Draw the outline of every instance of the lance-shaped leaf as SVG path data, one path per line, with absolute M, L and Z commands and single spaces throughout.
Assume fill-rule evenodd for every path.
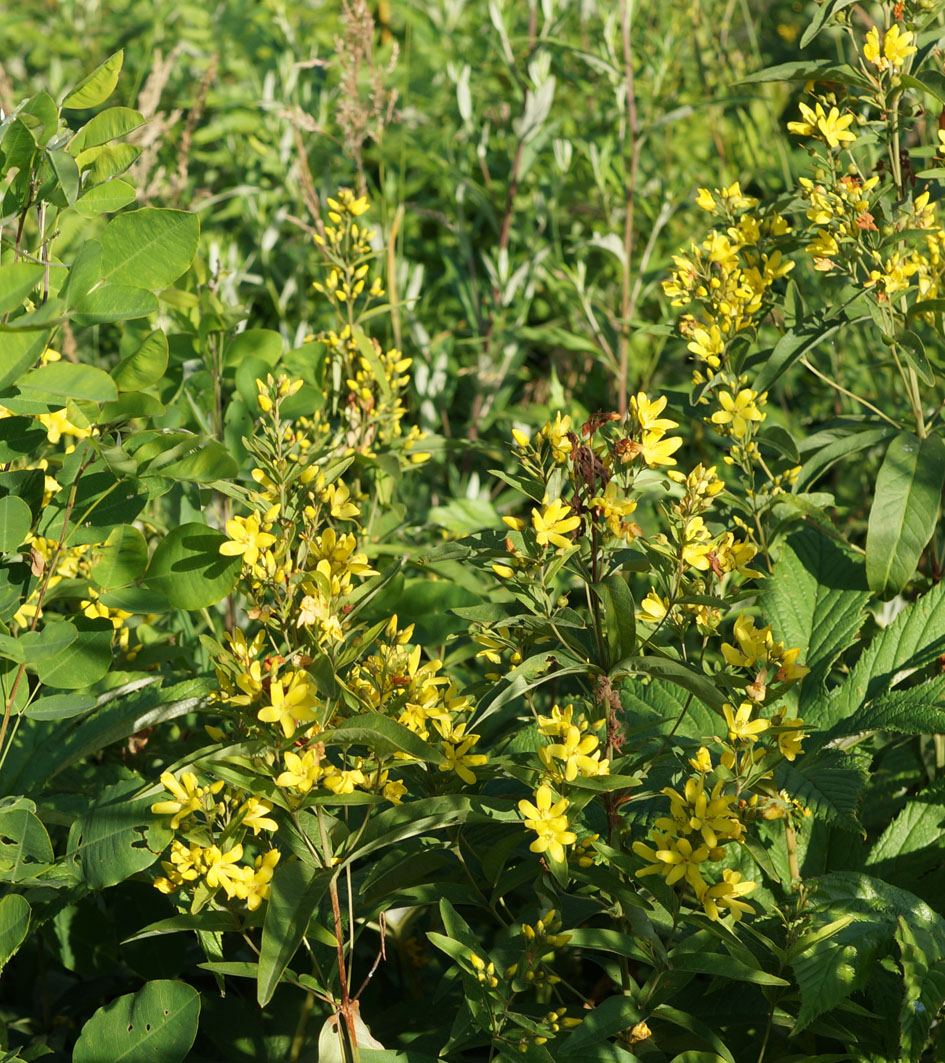
M 866 572 L 870 588 L 886 597 L 899 592 L 913 575 L 921 556 L 935 529 L 945 475 L 945 443 L 936 435 L 921 440 L 912 433 L 903 432 L 892 441 L 877 477 L 875 496 L 870 514 L 866 546 Z

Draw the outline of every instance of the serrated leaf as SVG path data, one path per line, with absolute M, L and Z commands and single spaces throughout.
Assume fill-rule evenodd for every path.
M 856 817 L 860 796 L 866 784 L 867 776 L 857 765 L 853 757 L 836 750 L 828 749 L 806 754 L 791 762 L 782 762 L 776 770 L 777 785 L 796 798 L 814 814 L 847 830 L 862 832 Z
M 904 995 L 899 1017 L 900 1043 L 904 1060 L 918 1060 L 922 1055 L 932 1026 L 945 1003 L 945 960 L 934 953 L 930 956 L 923 947 L 923 935 L 915 933 L 906 920 L 900 917 L 896 932 L 896 939 L 899 946 L 904 984 Z
M 815 529 L 807 528 L 788 537 L 784 542 L 773 572 L 766 582 L 763 597 L 763 611 L 776 636 L 787 647 L 801 647 L 800 659 L 812 671 L 801 681 L 799 693 L 799 713 L 811 726 L 821 722 L 807 714 L 806 708 L 823 689 L 832 666 L 842 652 L 852 644 L 864 618 L 864 609 L 869 597 L 862 566 L 834 541 Z

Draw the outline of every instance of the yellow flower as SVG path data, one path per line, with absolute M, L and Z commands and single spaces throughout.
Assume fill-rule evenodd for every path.
M 301 756 L 289 750 L 282 755 L 285 769 L 276 779 L 276 785 L 280 787 L 290 787 L 302 794 L 308 793 L 319 779 L 323 772 L 320 753 L 324 750 L 316 746 L 304 752 Z
M 480 736 L 476 734 L 465 735 L 465 723 L 449 729 L 446 742 L 441 743 L 441 748 L 447 763 L 439 766 L 439 771 L 454 771 L 462 781 L 469 785 L 476 783 L 476 776 L 470 769 L 487 763 L 489 757 L 485 754 L 470 754 L 469 750 L 479 741 Z
M 605 522 L 611 534 L 616 538 L 632 538 L 634 526 L 628 522 L 624 522 L 623 518 L 634 512 L 636 508 L 636 502 L 630 499 L 618 497 L 616 484 L 612 479 L 607 485 L 603 493 L 590 500 L 589 507 L 598 510 L 600 516 Z
M 678 423 L 668 418 L 660 417 L 667 404 L 667 396 L 662 396 L 654 400 L 649 400 L 645 393 L 641 392 L 629 399 L 630 410 L 636 418 L 642 431 L 657 433 L 661 436 L 668 430 L 678 427 Z
M 316 721 L 314 692 L 303 672 L 293 671 L 284 676 L 272 679 L 270 683 L 270 703 L 259 710 L 258 719 L 264 722 L 277 723 L 281 726 L 286 738 L 292 737 L 299 723 L 307 723 Z
M 276 830 L 279 825 L 274 820 L 266 816 L 272 809 L 272 803 L 266 800 L 255 797 L 250 797 L 243 804 L 239 810 L 243 825 L 252 829 L 254 836 L 258 836 L 260 829 Z
M 219 553 L 225 556 L 243 556 L 244 565 L 255 566 L 259 559 L 260 551 L 264 551 L 276 541 L 276 537 L 265 530 L 267 524 L 261 527 L 259 515 L 254 513 L 247 518 L 235 517 L 227 521 L 225 527 L 230 539 L 219 546 Z
M 711 756 L 707 747 L 703 746 L 698 751 L 695 757 L 689 759 L 690 765 L 697 771 L 703 773 L 711 772 L 712 768 Z
M 552 792 L 548 786 L 542 784 L 534 793 L 534 803 L 524 799 L 519 801 L 519 811 L 523 815 L 526 829 L 535 831 L 538 836 L 530 845 L 530 850 L 537 853 L 547 852 L 554 861 L 561 863 L 565 860 L 564 847 L 575 843 L 577 835 L 568 830 L 568 822 L 566 814 L 569 802 L 565 797 L 553 803 Z
M 571 724 L 561 736 L 562 741 L 540 748 L 539 754 L 543 764 L 551 771 L 558 773 L 552 759 L 563 761 L 563 780 L 569 782 L 575 781 L 579 774 L 583 777 L 595 777 L 609 774 L 609 761 L 600 759 L 599 740 L 595 735 L 583 734 L 579 727 Z
M 339 520 L 355 520 L 360 514 L 360 510 L 350 499 L 349 489 L 341 481 L 328 486 L 323 493 L 322 500 L 329 505 L 331 516 Z
M 273 876 L 275 865 L 279 862 L 281 853 L 274 849 L 255 859 L 254 868 L 243 868 L 243 881 L 238 887 L 238 896 L 246 901 L 248 910 L 253 912 L 259 908 L 263 900 L 268 899 L 271 890 L 270 883 Z
M 787 760 L 792 761 L 803 752 L 801 743 L 808 736 L 800 731 L 804 721 L 799 718 L 785 718 L 781 726 L 791 729 L 779 732 L 777 738 L 779 749 L 782 754 Z
M 571 532 L 579 526 L 580 518 L 575 515 L 568 516 L 570 509 L 562 500 L 556 500 L 545 507 L 544 512 L 532 507 L 532 523 L 536 533 L 536 541 L 539 546 L 545 546 L 549 544 L 563 548 L 567 548 L 572 545 L 571 540 L 565 538 L 565 533 Z
M 640 609 L 636 614 L 636 621 L 648 623 L 658 623 L 664 619 L 670 607 L 670 601 L 668 597 L 660 597 L 655 589 L 651 589 L 640 603 Z
M 151 806 L 151 812 L 156 815 L 171 815 L 170 828 L 176 831 L 184 819 L 203 808 L 203 799 L 206 794 L 217 794 L 223 787 L 224 783 L 220 780 L 208 787 L 199 787 L 197 777 L 194 773 L 185 771 L 181 774 L 180 782 L 171 772 L 164 772 L 160 778 L 162 784 L 177 800 L 157 802 Z
M 553 459 L 558 464 L 564 464 L 573 447 L 569 434 L 573 430 L 570 416 L 562 416 L 560 412 L 556 412 L 554 422 L 547 422 L 538 434 L 538 438 L 547 440 L 552 452 Z
M 694 848 L 689 840 L 654 831 L 651 836 L 652 846 L 639 841 L 634 843 L 632 849 L 639 855 L 652 863 L 636 871 L 637 878 L 653 874 L 664 875 L 668 885 L 673 885 L 684 878 L 700 896 L 706 887 L 698 866 L 710 858 L 709 848 L 704 845 Z
M 750 719 L 754 706 L 751 701 L 743 701 L 736 711 L 729 703 L 723 704 L 723 712 L 728 728 L 729 741 L 743 741 L 749 743 L 753 743 L 757 741 L 759 735 L 770 727 L 770 721 L 765 719 L 759 719 L 752 721 Z
M 205 873 L 205 878 L 207 885 L 214 889 L 222 887 L 229 899 L 237 897 L 242 877 L 242 869 L 235 866 L 242 857 L 243 853 L 243 846 L 238 844 L 224 854 L 216 845 L 211 846 L 203 851 L 203 856 L 207 869 Z
M 882 71 L 891 67 L 897 70 L 902 67 L 906 59 L 918 50 L 912 43 L 914 34 L 902 30 L 897 22 L 884 34 L 882 53 L 880 55 L 878 29 L 874 25 L 867 35 L 864 47 L 864 58 Z
M 713 368 L 720 368 L 720 355 L 724 352 L 725 342 L 718 325 L 713 324 L 708 329 L 700 327 L 694 329 L 690 334 L 691 339 L 686 348 L 699 359 Z
M 717 396 L 722 409 L 712 414 L 711 419 L 713 423 L 720 425 L 730 425 L 730 432 L 736 439 L 742 439 L 748 434 L 750 423 L 763 421 L 767 415 L 758 407 L 766 401 L 766 393 L 759 394 L 753 390 L 745 388 L 739 391 L 734 397 L 727 391 L 720 391 Z
M 818 101 L 813 109 L 804 103 L 798 104 L 804 121 L 792 121 L 787 124 L 788 130 L 802 136 L 813 136 L 822 139 L 832 149 L 855 140 L 857 136 L 848 129 L 854 118 L 853 113 L 841 115 L 837 106 L 832 106 L 828 114 Z
M 734 921 L 738 921 L 743 913 L 754 914 L 753 906 L 739 899 L 744 895 L 753 891 L 757 883 L 750 881 L 741 882 L 741 873 L 730 869 L 725 869 L 722 873 L 723 881 L 706 889 L 701 898 L 705 912 L 714 922 L 720 915 L 719 907 L 726 909 L 732 914 Z
M 676 459 L 672 457 L 676 450 L 681 446 L 683 441 L 681 437 L 662 438 L 662 432 L 645 432 L 641 441 L 641 453 L 645 462 L 649 466 L 672 465 L 676 464 Z

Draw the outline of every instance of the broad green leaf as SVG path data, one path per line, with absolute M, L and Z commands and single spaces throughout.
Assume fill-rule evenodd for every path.
M 910 432 L 903 432 L 892 441 L 877 477 L 875 495 L 871 509 L 866 544 L 866 572 L 870 588 L 886 598 L 900 591 L 912 577 L 923 551 L 935 529 L 945 476 L 945 443 L 936 435 L 921 440 Z
M 215 440 L 192 435 L 178 450 L 179 456 L 169 463 L 159 462 L 152 462 L 148 469 L 148 474 L 156 474 L 173 480 L 190 481 L 201 483 L 210 483 L 235 477 L 238 472 L 238 464 L 221 443 Z
M 83 244 L 72 263 L 67 279 L 61 291 L 62 297 L 69 306 L 74 306 L 78 301 L 86 296 L 99 279 L 101 270 L 101 245 L 96 240 L 87 240 Z
M 38 699 L 25 709 L 23 714 L 30 719 L 45 720 L 59 720 L 72 718 L 89 711 L 96 706 L 96 698 L 90 695 L 71 693 L 69 694 L 50 695 Z
M 182 1063 L 195 1040 L 200 1012 L 200 996 L 197 990 L 185 983 L 168 980 L 155 980 L 146 983 L 139 992 L 119 997 L 95 1012 L 82 1028 L 73 1051 L 72 1063 L 148 1063 Z
M 106 282 L 148 289 L 158 289 L 170 285 L 189 268 L 196 253 L 199 234 L 199 223 L 196 215 L 185 211 L 163 208 L 145 207 L 138 210 L 118 215 L 109 222 L 99 239 L 103 249 L 102 276 Z
M 154 798 L 131 798 L 141 787 L 139 780 L 131 779 L 104 788 L 96 796 L 92 807 L 79 818 L 70 833 L 67 858 L 76 862 L 82 878 L 91 889 L 100 890 L 114 885 L 151 866 L 171 839 L 171 832 L 149 812 Z
M 275 869 L 264 921 L 258 968 L 257 999 L 261 1007 L 270 1001 L 287 967 L 306 933 L 309 920 L 328 887 L 332 872 L 314 872 L 300 861 L 288 861 Z
M 229 367 L 234 366 L 238 367 L 246 358 L 257 358 L 271 368 L 276 364 L 283 352 L 284 344 L 282 336 L 276 331 L 265 329 L 248 329 L 233 337 L 226 346 L 224 354 L 224 365 Z M 255 402 L 255 392 L 253 398 Z
M 27 128 L 37 146 L 41 147 L 45 145 L 57 131 L 59 122 L 59 110 L 53 98 L 46 92 L 40 92 L 27 101 L 18 112 L 19 119 Z
M 112 55 L 77 84 L 66 96 L 61 105 L 65 108 L 77 110 L 95 107 L 106 101 L 116 87 L 123 60 L 123 49 Z
M 144 572 L 148 563 L 148 552 L 147 543 L 142 533 L 135 526 L 125 525 L 112 530 L 105 543 L 97 553 L 96 559 L 90 570 L 91 576 L 101 587 L 111 589 L 125 586 L 137 580 Z
M 848 717 L 841 719 L 823 737 L 824 743 L 839 736 L 854 735 L 869 731 L 878 730 L 902 734 L 926 734 L 945 733 L 945 677 L 939 676 L 902 690 L 896 689 L 879 695 Z
M 925 667 L 945 651 L 945 584 L 939 583 L 924 595 L 905 607 L 892 622 L 872 639 L 862 652 L 846 681 L 838 688 L 818 700 L 812 713 L 825 726 L 835 725 L 847 719 L 875 699 L 890 692 L 897 677 L 906 670 Z M 887 707 L 895 716 L 896 702 Z
M 156 329 L 149 334 L 135 352 L 122 360 L 111 372 L 112 379 L 120 391 L 139 391 L 159 383 L 166 372 L 168 360 L 168 344 L 166 335 L 162 330 Z
M 122 392 L 119 396 L 118 401 L 102 404 L 100 422 L 106 424 L 112 422 L 118 423 L 139 418 L 152 418 L 161 416 L 165 412 L 165 408 L 160 401 L 148 392 L 140 391 L 136 392 Z
M 0 266 L 0 313 L 4 314 L 18 309 L 30 293 L 41 282 L 44 272 L 44 266 L 28 262 L 19 262 Z
M 352 745 L 362 745 L 367 747 L 379 757 L 386 757 L 398 752 L 404 752 L 421 761 L 441 765 L 446 763 L 445 757 L 437 747 L 421 739 L 411 730 L 387 716 L 380 714 L 361 713 L 348 719 L 321 735 L 319 740 L 343 746 Z
M 114 630 L 110 621 L 105 619 L 90 619 L 80 615 L 74 618 L 70 623 L 77 631 L 77 637 L 64 651 L 49 659 L 38 663 L 37 672 L 40 679 L 46 686 L 56 689 L 76 690 L 89 687 L 105 676 L 112 663 L 112 651 L 111 646 Z
M 812 670 L 800 684 L 799 698 L 800 714 L 810 723 L 820 722 L 808 717 L 805 708 L 824 687 L 832 666 L 842 652 L 853 642 L 865 616 L 864 610 L 869 597 L 861 564 L 835 542 L 814 528 L 807 528 L 784 539 L 772 574 L 765 582 L 763 592 L 763 611 L 766 621 L 772 625 L 775 637 L 787 647 L 801 647 L 799 660 Z
M 12 552 L 24 542 L 32 524 L 32 514 L 29 506 L 20 497 L 9 495 L 0 499 L 0 552 L 5 553 Z
M 123 284 L 105 284 L 94 288 L 75 302 L 75 323 L 77 327 L 88 327 L 93 325 L 141 318 L 157 312 L 159 308 L 157 297 L 153 293 L 142 288 Z
M 939 102 L 945 104 L 945 78 L 940 72 L 933 70 L 925 70 L 920 76 L 902 75 L 902 82 L 905 86 L 929 93 Z
M 84 192 L 73 204 L 74 209 L 85 218 L 97 217 L 101 214 L 114 212 L 134 201 L 136 194 L 134 186 L 129 182 L 119 179 L 113 179 L 95 185 Z
M 945 830 L 945 805 L 921 794 L 917 800 L 909 801 L 886 828 L 874 844 L 866 860 L 866 869 L 876 877 L 916 891 L 920 876 L 940 866 Z
M 926 386 L 933 387 L 935 383 L 935 376 L 927 357 L 924 345 L 920 337 L 915 333 L 909 330 L 904 330 L 899 338 L 899 352 L 907 363 L 913 368 L 920 379 Z
M 34 365 L 37 359 L 46 346 L 49 338 L 49 331 L 9 333 L 2 337 L 3 353 L 0 359 L 0 388 L 6 388 L 20 381 L 25 373 Z
M 896 933 L 896 940 L 899 946 L 905 991 L 899 1017 L 901 1050 L 905 1060 L 917 1060 L 921 1058 L 932 1026 L 945 1003 L 945 959 L 931 949 L 931 956 L 923 948 L 925 935 L 916 934 L 904 918 L 899 917 Z
M 30 453 L 45 443 L 47 436 L 46 430 L 30 418 L 22 417 L 0 417 L 0 462 L 6 463 Z
M 784 761 L 775 771 L 778 788 L 783 788 L 816 815 L 847 830 L 862 832 L 856 816 L 861 794 L 867 782 L 867 775 L 857 764 L 855 758 L 832 748 L 800 756 L 793 762 Z
M 242 568 L 242 557 L 228 557 L 220 554 L 219 546 L 226 541 L 226 536 L 204 524 L 188 523 L 173 529 L 157 547 L 149 565 L 145 579 L 148 586 L 164 594 L 173 606 L 183 609 L 198 609 L 214 604 L 228 595 L 236 584 Z
M 66 650 L 77 639 L 77 631 L 73 624 L 65 619 L 47 623 L 40 631 L 24 631 L 15 638 L 0 634 L 0 651 L 11 660 L 27 664 L 32 668 L 44 661 L 50 660 Z
M 14 883 L 30 879 L 36 871 L 45 869 L 54 861 L 53 849 L 46 828 L 31 808 L 36 807 L 30 802 L 30 807 L 16 807 L 5 810 L 0 806 L 0 879 Z
M 120 480 L 99 463 L 95 472 L 86 471 L 79 481 L 66 535 L 66 544 L 72 546 L 102 543 L 114 527 L 134 522 L 148 498 L 142 487 L 133 480 Z M 52 500 L 41 516 L 39 523 L 39 533 L 48 538 L 58 538 L 63 528 L 71 488 L 60 478 L 63 488 Z
M 25 898 L 18 894 L 8 894 L 0 899 L 0 972 L 25 939 L 28 931 L 31 913 L 31 906 Z
M 41 402 L 52 402 L 64 406 L 68 400 L 82 399 L 94 402 L 107 402 L 117 398 L 117 389 L 107 372 L 92 366 L 63 361 L 52 363 L 34 370 L 18 381 L 17 385 L 23 397 Z
M 85 183 L 86 187 L 92 187 L 111 180 L 126 171 L 141 156 L 142 148 L 123 142 L 114 142 L 89 149 L 78 156 L 76 160 L 79 170 L 90 171 Z
M 108 108 L 98 113 L 78 131 L 70 142 L 69 146 L 73 157 L 89 148 L 100 145 L 124 136 L 145 123 L 145 118 L 136 110 L 122 106 Z
M 756 967 L 751 967 L 731 957 L 706 951 L 692 952 L 681 952 L 675 950 L 670 956 L 673 969 L 705 974 L 710 974 L 736 981 L 745 981 L 765 985 L 788 986 L 789 982 Z

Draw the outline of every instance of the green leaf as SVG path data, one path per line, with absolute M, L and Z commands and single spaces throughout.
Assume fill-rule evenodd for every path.
M 772 350 L 763 357 L 762 366 L 752 385 L 753 389 L 759 392 L 767 391 L 783 373 L 798 360 L 836 332 L 846 323 L 846 317 L 837 318 L 835 310 L 814 315 L 782 335 Z M 786 64 L 789 66 L 802 64 Z
M 0 634 L 0 650 L 11 660 L 28 664 L 32 669 L 41 662 L 54 658 L 61 653 L 77 639 L 77 632 L 73 624 L 64 620 L 47 623 L 40 631 L 25 631 L 15 638 Z
M 927 92 L 941 103 L 945 104 L 945 78 L 940 72 L 933 70 L 927 70 L 922 72 L 921 76 L 902 75 L 901 79 L 904 86 Z
M 95 1012 L 82 1028 L 73 1051 L 72 1063 L 146 1063 L 182 1063 L 196 1038 L 200 1009 L 200 996 L 196 989 L 181 982 L 166 980 L 155 980 L 146 983 L 137 993 L 119 997 Z
M 32 513 L 26 502 L 14 495 L 9 495 L 0 499 L 0 553 L 10 553 L 22 544 L 29 532 L 32 521 Z
M 945 677 L 940 676 L 903 690 L 893 690 L 880 695 L 855 712 L 852 716 L 840 720 L 821 739 L 825 743 L 839 737 L 877 730 L 887 731 L 900 734 L 926 734 L 945 733 Z
M 157 312 L 159 308 L 157 297 L 151 292 L 131 285 L 113 284 L 106 284 L 95 288 L 77 300 L 75 304 L 75 323 L 77 327 L 87 327 L 98 324 L 142 318 Z
M 839 656 L 854 640 L 864 618 L 864 609 L 869 597 L 861 565 L 834 541 L 815 529 L 807 528 L 785 539 L 772 574 L 765 582 L 763 597 L 763 614 L 772 627 L 776 638 L 787 647 L 801 647 L 800 661 L 812 670 L 800 684 L 799 698 L 800 714 L 813 725 L 820 722 L 807 716 L 806 707 L 824 687 L 832 666 Z
M 78 196 L 80 177 L 77 165 L 73 157 L 68 152 L 61 150 L 48 150 L 48 157 L 54 171 L 67 206 L 72 205 Z
M 900 951 L 905 991 L 899 1015 L 900 1041 L 903 1059 L 916 1060 L 921 1058 L 933 1024 L 945 1003 L 945 961 L 930 948 L 931 955 L 923 948 L 925 935 L 915 933 L 904 918 L 900 917 L 895 935 Z
M 45 685 L 57 689 L 79 689 L 89 687 L 104 677 L 112 663 L 112 651 L 111 647 L 114 630 L 109 620 L 98 618 L 92 619 L 77 615 L 70 623 L 78 632 L 77 637 L 64 651 L 49 659 L 39 662 L 37 669 L 38 676 Z
M 379 757 L 386 757 L 398 752 L 404 752 L 421 761 L 441 765 L 447 762 L 438 748 L 421 739 L 411 730 L 387 716 L 380 714 L 361 713 L 344 721 L 337 726 L 320 735 L 318 740 L 343 746 L 354 745 L 366 746 Z
M 712 975 L 738 981 L 745 981 L 765 985 L 788 986 L 790 983 L 782 978 L 770 974 L 760 969 L 751 967 L 731 957 L 706 951 L 692 952 L 680 952 L 676 949 L 670 956 L 672 969 Z
M 858 430 L 833 439 L 814 453 L 803 465 L 796 484 L 797 490 L 808 488 L 835 463 L 842 458 L 881 444 L 892 438 L 896 428 L 887 426 Z
M 727 1063 L 735 1063 L 734 1058 L 724 1043 L 710 1027 L 694 1016 L 665 1004 L 659 1004 L 651 1013 L 653 1018 L 663 1020 L 686 1030 L 697 1038 L 707 1044 Z
M 870 514 L 866 544 L 866 572 L 870 588 L 885 597 L 895 594 L 912 578 L 923 551 L 935 529 L 945 475 L 945 443 L 936 435 L 921 440 L 910 432 L 902 432 L 892 441 L 877 477 L 875 495 Z
M 284 343 L 282 336 L 274 330 L 262 329 L 248 329 L 233 337 L 227 345 L 224 354 L 224 366 L 238 366 L 246 359 L 251 357 L 259 359 L 272 369 L 283 353 Z M 255 401 L 255 388 L 252 400 Z
M 806 81 L 837 82 L 862 88 L 869 89 L 870 83 L 866 77 L 847 64 L 825 61 L 799 61 L 780 64 L 757 71 L 739 80 L 738 86 L 766 82 Z
M 90 170 L 86 185 L 93 186 L 110 181 L 127 170 L 141 156 L 142 148 L 122 142 L 117 142 L 94 147 L 80 154 L 76 160 L 80 170 Z
M 66 96 L 61 105 L 65 108 L 77 110 L 95 107 L 106 101 L 116 87 L 123 60 L 123 49 L 112 55 L 93 71 L 79 82 Z
M 7 839 L 0 842 L 0 879 L 14 883 L 32 878 L 36 871 L 46 869 L 54 860 L 53 849 L 46 828 L 36 815 L 33 801 L 27 804 L 5 809 L 0 806 L 0 839 Z
M 38 448 L 43 446 L 47 438 L 46 431 L 30 418 L 24 417 L 0 417 L 0 462 L 6 463 L 30 453 Z
M 149 334 L 135 352 L 122 360 L 111 372 L 112 379 L 120 391 L 135 392 L 155 385 L 161 381 L 167 369 L 168 357 L 168 342 L 165 333 L 157 328 Z
M 132 525 L 123 525 L 112 530 L 105 543 L 97 554 L 97 558 L 90 571 L 91 576 L 101 587 L 111 589 L 125 586 L 137 580 L 144 572 L 148 563 L 148 552 L 147 543 L 142 533 Z
M 567 1037 L 558 1046 L 557 1051 L 562 1059 L 566 1059 L 576 1053 L 584 1053 L 589 1046 L 608 1042 L 609 1038 L 626 1030 L 647 1017 L 639 1008 L 630 997 L 617 994 L 605 999 L 590 1010 L 582 1013 L 583 1022 Z
M 219 547 L 227 537 L 204 524 L 187 523 L 172 530 L 159 545 L 151 559 L 145 579 L 148 586 L 164 594 L 173 606 L 183 609 L 198 609 L 215 604 L 230 593 L 238 580 L 242 567 L 242 557 L 227 557 L 220 554 Z
M 7 313 L 19 309 L 29 294 L 41 282 L 44 272 L 44 266 L 27 262 L 19 262 L 0 266 L 0 313 Z
M 154 798 L 131 798 L 141 787 L 139 780 L 131 779 L 106 787 L 99 792 L 91 808 L 80 817 L 70 833 L 68 858 L 77 864 L 81 877 L 91 889 L 100 890 L 114 885 L 151 866 L 171 839 L 171 834 L 149 811 Z
M 19 381 L 35 362 L 39 355 L 46 347 L 49 337 L 48 331 L 37 333 L 27 332 L 4 334 L 3 339 L 3 355 L 0 361 L 0 389 L 4 389 Z
M 119 179 L 112 179 L 90 187 L 72 204 L 75 210 L 84 217 L 89 218 L 97 217 L 101 214 L 114 212 L 133 202 L 136 197 L 136 191 L 132 183 Z
M 904 330 L 899 337 L 900 344 L 899 351 L 903 358 L 914 370 L 923 383 L 932 388 L 935 383 L 935 376 L 927 357 L 924 345 L 917 334 L 909 330 Z
M 146 207 L 114 217 L 105 228 L 100 237 L 103 252 L 102 275 L 105 281 L 119 285 L 129 285 L 146 289 L 158 289 L 170 285 L 189 268 L 196 253 L 199 235 L 198 216 L 189 212 L 165 208 Z
M 163 460 L 152 462 L 148 467 L 148 474 L 155 474 L 175 480 L 210 483 L 235 477 L 239 469 L 238 464 L 225 447 L 218 441 L 197 436 L 189 436 L 175 450 L 177 457 L 166 465 Z
M 276 868 L 271 884 L 271 893 L 266 910 L 261 943 L 257 979 L 257 999 L 260 1006 L 265 1006 L 271 999 L 287 967 L 306 933 L 309 921 L 328 886 L 332 872 L 314 872 L 299 861 L 291 860 Z
M 612 625 L 611 648 L 611 659 L 622 660 L 631 656 L 636 646 L 635 607 L 634 600 L 625 580 L 621 574 L 612 572 L 603 582 L 600 588 L 606 596 L 605 605 L 608 623 Z
M 105 109 L 97 114 L 77 132 L 70 142 L 69 147 L 73 156 L 77 156 L 82 151 L 122 137 L 144 124 L 146 120 L 137 110 L 122 106 L 117 106 Z
M 799 47 L 803 49 L 819 34 L 829 20 L 840 11 L 854 4 L 858 0 L 833 0 L 833 2 L 824 2 L 816 10 L 813 18 L 800 40 Z
M 96 706 L 96 697 L 89 695 L 71 693 L 43 697 L 38 699 L 25 709 L 23 715 L 31 719 L 44 720 L 59 720 L 72 718 L 89 711 Z
M 25 898 L 18 894 L 8 894 L 0 899 L 0 972 L 25 939 L 28 931 L 31 913 L 31 906 Z
M 866 861 L 866 869 L 876 877 L 906 888 L 916 889 L 920 876 L 941 865 L 942 840 L 945 835 L 945 805 L 921 794 L 917 800 L 909 801 L 885 829 L 870 851 Z
M 862 652 L 846 681 L 838 688 L 816 702 L 809 716 L 819 721 L 821 727 L 836 725 L 852 716 L 875 699 L 890 692 L 897 676 L 911 669 L 923 668 L 945 652 L 945 584 L 939 583 L 923 596 L 904 608 L 892 622 L 875 636 Z M 885 703 L 893 721 L 898 710 L 906 714 L 917 704 L 901 698 Z
M 16 383 L 24 398 L 55 405 L 64 406 L 68 400 L 85 400 L 95 402 L 107 402 L 117 398 L 117 390 L 109 375 L 102 370 L 92 366 L 62 361 L 51 363 L 30 372 Z
M 860 796 L 866 784 L 867 776 L 856 764 L 854 758 L 834 749 L 814 751 L 798 758 L 793 762 L 783 761 L 776 770 L 777 785 L 796 798 L 818 816 L 847 830 L 862 832 L 856 817 Z
M 611 678 L 621 678 L 634 675 L 646 675 L 666 680 L 679 686 L 699 699 L 702 703 L 720 714 L 727 698 L 714 684 L 708 676 L 681 662 L 667 658 L 647 657 L 630 657 L 618 662 L 611 670 Z
M 240 927 L 240 920 L 234 913 L 227 911 L 214 911 L 206 909 L 198 913 L 185 913 L 166 918 L 148 925 L 122 941 L 123 945 L 157 936 L 162 936 L 174 933 L 195 931 L 214 932 L 239 931 Z

